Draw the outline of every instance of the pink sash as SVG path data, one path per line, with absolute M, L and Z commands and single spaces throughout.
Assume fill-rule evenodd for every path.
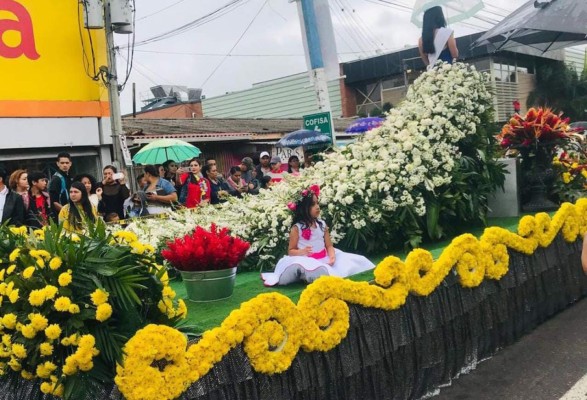
M 322 251 L 314 253 L 309 254 L 308 256 L 315 259 L 320 259 L 326 257 L 327 254 L 326 249 L 323 249 Z

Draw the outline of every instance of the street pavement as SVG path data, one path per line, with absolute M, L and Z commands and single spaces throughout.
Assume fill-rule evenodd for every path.
M 587 298 L 585 298 L 558 314 L 512 345 L 499 351 L 495 356 L 479 364 L 476 369 L 466 375 L 462 375 L 448 387 L 441 388 L 439 396 L 435 396 L 430 400 L 559 400 L 587 400 Z

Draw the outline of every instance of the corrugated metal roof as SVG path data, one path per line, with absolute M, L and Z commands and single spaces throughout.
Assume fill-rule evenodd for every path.
M 203 118 L 201 119 L 122 119 L 123 128 L 127 135 L 137 143 L 150 141 L 157 138 L 170 137 L 184 139 L 191 142 L 236 141 L 265 140 L 279 139 L 283 135 L 302 128 L 302 119 L 229 119 Z M 341 133 L 353 122 L 352 118 L 337 119 L 333 118 L 334 130 Z
M 308 73 L 301 73 L 265 82 L 254 84 L 252 88 L 215 97 L 202 99 L 203 114 L 207 117 L 224 118 L 228 117 L 247 118 L 296 118 L 316 112 L 316 97 L 313 86 L 310 81 Z M 342 116 L 342 104 L 339 80 L 328 82 L 328 90 L 333 116 Z

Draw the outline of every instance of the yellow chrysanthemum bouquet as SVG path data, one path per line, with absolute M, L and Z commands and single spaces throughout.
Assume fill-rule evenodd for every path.
M 166 270 L 155 262 L 154 248 L 139 242 L 133 233 L 120 231 L 109 235 L 102 224 L 90 227 L 86 236 L 65 233 L 58 225 L 31 232 L 23 228 L 0 226 L 0 374 L 6 378 L 10 375 L 30 380 L 37 379 L 42 392 L 73 399 L 87 397 L 89 389 L 99 386 L 91 383 L 113 380 L 116 366 L 122 359 L 122 347 L 135 332 L 150 323 L 175 326 L 187 313 L 186 307 L 182 300 L 176 301 L 174 291 L 169 287 Z
M 571 141 L 564 148 L 564 150 L 555 156 L 552 163 L 557 177 L 554 184 L 553 191 L 561 201 L 575 202 L 580 198 L 584 197 L 587 189 L 587 140 L 582 135 L 574 134 Z

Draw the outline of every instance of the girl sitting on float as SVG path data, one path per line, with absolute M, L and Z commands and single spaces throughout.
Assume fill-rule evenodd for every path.
M 288 207 L 294 212 L 294 223 L 290 231 L 288 255 L 284 256 L 277 264 L 274 273 L 261 273 L 265 286 L 284 285 L 299 281 L 304 281 L 310 283 L 322 275 L 345 277 L 375 268 L 373 263 L 363 256 L 344 252 L 334 248 L 329 233 L 326 223 L 320 218 L 320 209 L 318 201 L 319 189 L 318 185 L 313 185 L 308 189 L 302 191 L 300 199 L 295 203 L 289 203 Z

